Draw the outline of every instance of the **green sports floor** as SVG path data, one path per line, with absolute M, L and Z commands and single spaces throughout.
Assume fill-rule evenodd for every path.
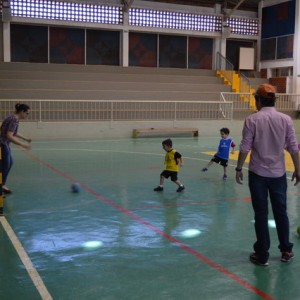
M 159 184 L 159 175 L 163 168 L 164 152 L 160 143 L 165 137 L 132 139 L 75 141 L 34 141 L 30 153 L 13 147 L 14 165 L 7 184 L 15 192 L 4 199 L 4 216 L 0 218 L 0 300 L 68 299 L 73 300 L 162 300 L 235 299 L 252 300 L 261 299 L 298 300 L 300 296 L 299 274 L 300 266 L 300 239 L 295 230 L 300 224 L 300 186 L 295 187 L 289 182 L 288 197 L 288 211 L 290 219 L 291 240 L 294 244 L 295 259 L 290 263 L 281 263 L 273 217 L 270 210 L 270 229 L 272 242 L 268 267 L 255 266 L 249 262 L 248 257 L 255 239 L 252 208 L 247 183 L 247 170 L 244 171 L 245 181 L 242 186 L 235 183 L 235 156 L 231 157 L 228 170 L 228 180 L 224 182 L 222 167 L 213 164 L 207 173 L 200 172 L 211 157 L 207 152 L 215 152 L 220 138 L 217 134 L 213 137 L 172 137 L 175 149 L 183 155 L 185 164 L 179 174 L 179 178 L 187 188 L 181 193 L 177 193 L 175 184 L 166 179 L 164 192 L 154 192 L 153 188 Z M 72 193 L 70 187 L 73 182 L 81 183 L 80 193 Z M 240 137 L 235 136 L 234 141 L 239 145 Z

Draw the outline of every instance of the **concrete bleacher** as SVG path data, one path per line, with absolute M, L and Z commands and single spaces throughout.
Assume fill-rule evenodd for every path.
M 54 99 L 65 100 L 140 100 L 201 101 L 218 101 L 220 98 L 220 92 L 231 92 L 231 87 L 223 84 L 223 80 L 215 76 L 215 72 L 211 70 L 160 68 L 127 67 L 92 65 L 43 64 L 21 63 L 0 63 L 0 95 L 1 99 Z
M 269 83 L 268 79 L 264 78 L 248 78 L 250 83 L 251 89 L 252 87 L 255 91 L 257 89 L 259 85 L 266 83 Z

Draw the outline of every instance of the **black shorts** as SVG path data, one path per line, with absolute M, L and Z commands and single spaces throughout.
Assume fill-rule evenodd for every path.
M 171 171 L 165 170 L 160 174 L 162 177 L 169 178 L 170 176 L 171 180 L 172 181 L 177 181 L 178 177 L 178 172 L 174 171 Z
M 227 167 L 228 165 L 228 160 L 221 158 L 217 156 L 215 156 L 210 160 L 212 161 L 223 166 L 223 167 Z

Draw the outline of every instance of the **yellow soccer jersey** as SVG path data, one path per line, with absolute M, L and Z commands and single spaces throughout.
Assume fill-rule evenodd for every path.
M 179 170 L 179 159 L 181 158 L 181 154 L 179 153 L 174 149 L 172 149 L 172 150 L 166 153 L 165 158 L 165 170 L 169 171 L 173 171 L 178 172 Z

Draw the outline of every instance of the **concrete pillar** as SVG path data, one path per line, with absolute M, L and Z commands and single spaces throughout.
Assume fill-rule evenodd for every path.
M 300 54 L 299 56 L 300 50 L 300 36 L 299 38 L 300 31 L 300 27 L 299 29 L 300 23 L 300 5 L 299 1 L 295 1 L 295 26 L 294 43 L 293 54 L 294 58 L 293 75 L 293 93 L 296 94 L 300 94 Z
M 124 25 L 124 29 L 120 32 L 122 32 L 121 43 L 121 65 L 124 67 L 128 67 L 129 63 L 129 32 L 128 28 L 129 22 L 129 13 L 124 11 L 123 19 Z
M 4 62 L 9 62 L 11 61 L 11 57 L 10 36 L 10 22 L 3 22 L 3 58 Z

